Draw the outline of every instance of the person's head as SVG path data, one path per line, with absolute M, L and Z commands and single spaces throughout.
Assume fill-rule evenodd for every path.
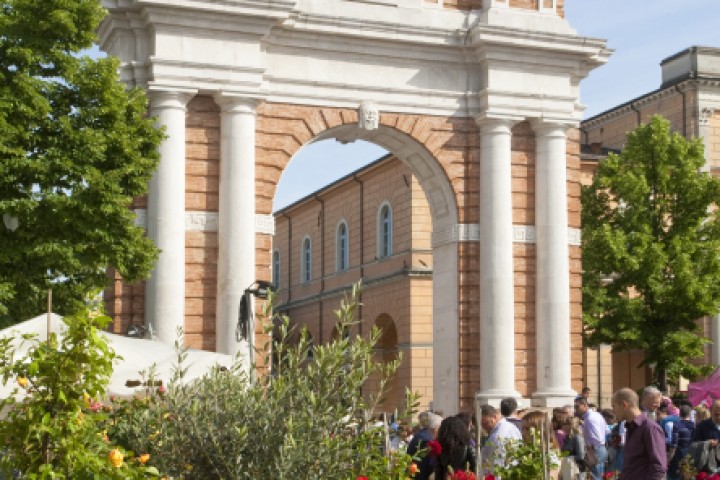
M 574 410 L 576 415 L 581 417 L 587 413 L 589 409 L 589 405 L 588 400 L 584 397 L 580 396 L 575 399 Z
M 440 444 L 443 453 L 452 457 L 454 453 L 464 451 L 471 442 L 471 436 L 467 425 L 462 419 L 457 416 L 444 418 L 438 430 L 437 439 Z
M 591 393 L 591 389 L 588 387 L 583 387 L 582 391 L 581 392 L 581 396 L 586 397 L 584 398 L 589 399 Z
M 658 421 L 659 421 L 663 419 L 668 416 L 667 406 L 663 404 L 661 404 L 658 408 L 656 412 L 656 417 Z
M 443 418 L 435 413 L 429 412 L 428 415 L 428 423 L 427 428 L 433 438 L 436 438 L 439 429 L 442 422 Z
M 682 419 L 688 419 L 691 415 L 691 408 L 690 406 L 686 404 L 682 404 L 679 408 L 679 417 Z
M 662 394 L 656 387 L 652 386 L 647 386 L 643 391 L 642 395 L 641 406 L 644 410 L 655 413 L 660 406 L 662 401 Z
M 616 423 L 617 419 L 616 415 L 612 409 L 609 409 L 605 408 L 607 409 L 602 409 L 600 413 L 603 417 L 607 425 L 613 425 Z
M 565 422 L 568 416 L 563 408 L 558 407 L 553 409 L 552 420 L 552 426 L 553 430 L 558 430 L 562 429 Z
M 638 403 L 639 403 L 638 395 L 631 389 L 627 388 L 622 388 L 614 393 L 612 400 L 612 406 L 615 414 L 618 420 L 628 422 L 633 420 L 640 412 Z
M 488 433 L 492 431 L 500 420 L 500 412 L 494 407 L 490 405 L 481 405 L 481 425 L 483 429 Z
M 500 405 L 500 412 L 502 416 L 507 417 L 513 416 L 517 410 L 517 402 L 515 398 L 509 397 L 501 400 Z
M 549 417 L 544 412 L 537 410 L 529 412 L 523 416 L 521 428 L 523 439 L 526 442 L 531 442 L 535 438 L 540 438 L 542 434 L 543 444 L 547 445 L 548 439 L 550 439 L 550 447 L 559 448 L 556 435 L 551 432 L 553 432 Z
M 574 405 L 567 404 L 562 407 L 561 407 L 565 413 L 568 417 L 572 417 L 575 415 L 574 410 Z
M 565 420 L 563 424 L 563 429 L 567 435 L 572 437 L 577 436 L 582 434 L 582 429 L 580 419 L 577 417 L 568 416 Z
M 720 425 L 720 399 L 717 399 L 713 401 L 710 412 L 712 420 L 714 423 Z
M 425 411 L 418 414 L 418 425 L 422 428 L 427 428 L 428 423 L 429 415 L 430 412 Z
M 473 432 L 474 428 L 475 420 L 472 414 L 468 412 L 461 412 L 456 415 L 456 417 L 460 418 L 467 427 L 469 432 Z
M 710 416 L 709 410 L 706 407 L 702 405 L 698 405 L 695 409 L 696 414 L 694 419 L 698 422 L 708 419 Z

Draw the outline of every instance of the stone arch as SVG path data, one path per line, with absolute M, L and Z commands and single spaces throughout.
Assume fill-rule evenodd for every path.
M 434 285 L 433 296 L 433 404 L 448 411 L 458 411 L 461 393 L 459 336 L 460 324 L 476 322 L 472 317 L 462 318 L 459 306 L 460 276 L 457 236 L 458 224 L 469 221 L 478 222 L 458 206 L 473 201 L 477 194 L 471 192 L 477 188 L 474 162 L 476 158 L 473 151 L 479 143 L 472 119 L 381 113 L 378 128 L 374 130 L 360 129 L 357 110 L 264 103 L 259 106 L 256 133 L 256 169 L 257 213 L 270 215 L 275 191 L 281 175 L 290 160 L 306 143 L 334 138 L 342 142 L 365 140 L 381 146 L 395 155 L 413 171 L 424 191 L 430 208 L 433 228 Z M 261 272 L 270 261 L 267 249 L 257 248 L 256 254 L 258 268 Z M 469 285 L 475 272 L 469 271 L 463 275 Z M 467 396 L 471 397 L 473 387 L 469 386 Z M 472 265 L 462 265 L 470 271 Z M 259 246 L 266 243 L 258 241 Z

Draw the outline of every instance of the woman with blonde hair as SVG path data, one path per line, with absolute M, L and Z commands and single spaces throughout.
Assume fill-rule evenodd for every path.
M 567 417 L 563 425 L 566 435 L 565 441 L 562 447 L 562 451 L 568 454 L 564 459 L 561 467 L 560 480 L 568 480 L 585 479 L 585 466 L 584 462 L 585 452 L 585 442 L 582 433 L 582 429 L 580 419 L 576 417 Z

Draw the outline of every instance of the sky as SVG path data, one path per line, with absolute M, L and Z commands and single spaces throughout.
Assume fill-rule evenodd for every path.
M 581 102 L 586 106 L 585 119 L 659 88 L 661 83 L 660 61 L 694 45 L 720 47 L 720 0 L 565 0 L 566 20 L 582 36 L 606 39 L 608 47 L 615 50 L 607 64 L 596 69 L 581 83 L 580 92 Z M 277 210 L 380 157 L 386 152 L 375 145 L 364 142 L 342 145 L 332 139 L 306 146 L 294 156 L 282 176 L 276 193 L 274 207 Z

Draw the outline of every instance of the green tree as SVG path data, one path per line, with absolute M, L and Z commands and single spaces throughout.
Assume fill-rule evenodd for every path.
M 12 324 L 42 312 L 47 289 L 52 285 L 55 310 L 62 315 L 76 311 L 89 291 L 107 284 L 106 267 L 113 266 L 128 282 L 147 277 L 157 255 L 156 249 L 140 228 L 133 225 L 133 215 L 129 208 L 133 197 L 144 194 L 158 160 L 157 148 L 163 137 L 147 116 L 147 100 L 140 89 L 126 90 L 117 79 L 117 59 L 92 59 L 79 53 L 92 45 L 97 27 L 105 14 L 98 0 L 4 0 L 0 17 L 0 213 L 4 220 L 16 218 L 19 224 L 14 231 L 0 224 L 0 325 Z
M 669 121 L 656 115 L 650 122 L 629 133 L 625 147 L 620 155 L 610 154 L 599 166 L 592 184 L 582 190 L 583 256 L 583 318 L 588 344 L 610 343 L 616 351 L 639 349 L 645 350 L 644 364 L 654 365 L 655 381 L 664 390 L 668 379 L 681 375 L 691 378 L 708 371 L 711 367 L 692 364 L 688 360 L 702 356 L 704 344 L 708 343 L 696 321 L 702 317 L 716 313 L 720 307 L 720 221 L 715 207 L 720 194 L 720 181 L 700 169 L 704 165 L 703 146 L 699 139 L 689 140 L 671 131 Z

